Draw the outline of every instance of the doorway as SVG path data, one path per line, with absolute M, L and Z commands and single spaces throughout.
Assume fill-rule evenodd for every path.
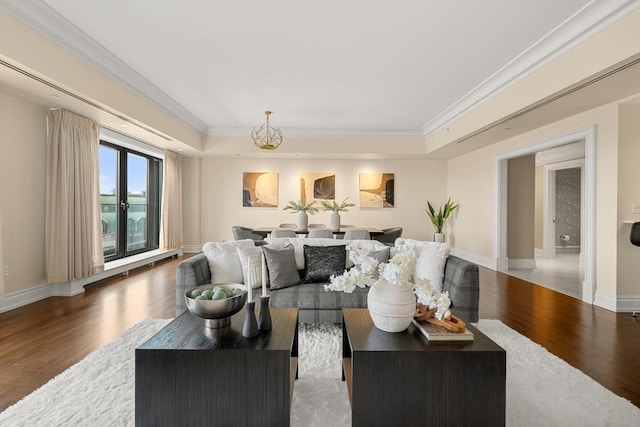
M 577 142 L 584 143 L 584 159 L 580 165 L 581 180 L 580 239 L 580 261 L 577 267 L 582 290 L 579 298 L 586 303 L 593 304 L 595 291 L 595 125 L 588 128 L 550 139 L 541 141 L 524 147 L 501 154 L 496 159 L 496 193 L 497 206 L 495 218 L 496 222 L 495 231 L 497 270 L 508 274 L 507 241 L 507 191 L 508 181 L 507 166 L 509 159 L 528 155 Z M 555 256 L 555 228 L 547 226 L 544 234 L 547 241 L 544 248 Z M 546 209 L 549 225 L 551 219 L 555 218 L 555 210 Z M 562 166 L 554 169 L 549 167 L 549 176 L 556 175 L 554 171 L 562 170 Z M 566 169 L 573 165 L 565 164 Z

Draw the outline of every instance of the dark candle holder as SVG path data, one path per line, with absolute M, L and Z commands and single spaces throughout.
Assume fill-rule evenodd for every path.
M 258 325 L 258 329 L 262 331 L 268 331 L 272 329 L 272 323 L 269 306 L 269 302 L 270 296 L 260 296 L 260 311 L 257 323 Z
M 254 308 L 255 310 L 255 302 L 247 302 L 245 306 L 245 316 L 242 333 L 244 337 L 254 337 L 258 335 L 258 330 L 256 318 Z

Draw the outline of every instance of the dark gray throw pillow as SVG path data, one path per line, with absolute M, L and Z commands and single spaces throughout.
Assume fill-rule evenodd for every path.
M 314 246 L 304 245 L 303 248 L 305 261 L 305 265 L 303 283 L 322 282 L 328 282 L 332 275 L 339 275 L 343 274 L 345 270 L 346 254 L 346 245 L 326 246 Z
M 269 245 L 262 246 L 265 256 L 269 278 L 270 289 L 274 290 L 289 287 L 300 283 L 300 276 L 296 264 L 294 251 L 294 247 L 290 244 L 281 249 L 270 248 Z

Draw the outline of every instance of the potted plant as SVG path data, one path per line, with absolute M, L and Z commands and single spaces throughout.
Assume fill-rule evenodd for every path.
M 441 207 L 436 212 L 432 204 L 428 201 L 428 208 L 424 211 L 426 212 L 435 228 L 436 232 L 434 234 L 434 241 L 439 242 L 444 242 L 444 235 L 442 232 L 443 227 L 445 222 L 454 210 L 460 206 L 452 202 L 450 196 L 446 203 Z
M 314 215 L 312 214 L 318 213 L 319 209 L 314 206 L 316 202 L 314 199 L 314 201 L 307 203 L 300 201 L 289 201 L 287 205 L 282 210 L 290 210 L 293 212 L 298 212 L 297 225 L 298 230 L 306 230 L 308 227 L 308 214 Z
M 348 197 L 338 204 L 335 200 L 331 202 L 325 200 L 321 202 L 323 207 L 324 211 L 333 211 L 331 218 L 331 227 L 330 227 L 332 231 L 340 231 L 340 216 L 339 212 L 344 211 L 348 211 L 348 208 L 355 206 L 355 204 L 347 202 Z

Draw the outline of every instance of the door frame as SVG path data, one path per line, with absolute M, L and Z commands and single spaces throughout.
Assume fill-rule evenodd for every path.
M 507 165 L 509 159 L 531 154 L 574 142 L 584 141 L 585 148 L 584 169 L 584 184 L 582 190 L 584 194 L 583 219 L 584 226 L 581 231 L 582 240 L 581 244 L 584 261 L 581 266 L 583 279 L 582 290 L 582 301 L 593 305 L 596 288 L 596 243 L 595 239 L 596 221 L 596 124 L 588 127 L 558 136 L 536 142 L 532 144 L 496 155 L 495 191 L 494 236 L 494 253 L 498 271 L 504 272 L 508 271 L 507 246 Z

